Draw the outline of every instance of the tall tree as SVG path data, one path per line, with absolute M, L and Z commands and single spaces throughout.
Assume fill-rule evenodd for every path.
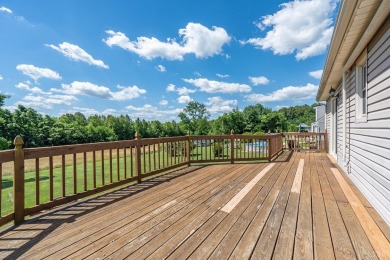
M 185 130 L 190 130 L 190 132 L 197 135 L 202 134 L 206 134 L 209 132 L 209 128 L 208 119 L 210 117 L 210 113 L 207 110 L 206 106 L 204 104 L 194 101 L 190 101 L 187 105 L 182 112 L 178 115 L 181 120 L 183 125 L 184 125 Z

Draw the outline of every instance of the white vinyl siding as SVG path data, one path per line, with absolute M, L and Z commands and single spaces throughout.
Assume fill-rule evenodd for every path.
M 385 220 L 390 225 L 390 54 L 390 30 L 387 28 L 380 37 L 376 37 L 376 41 L 369 44 L 366 60 L 367 68 L 367 99 L 366 110 L 361 113 L 366 112 L 365 121 L 359 121 L 359 104 L 363 105 L 357 93 L 359 81 L 357 64 L 350 68 L 346 76 L 346 147 L 345 151 L 346 155 L 346 170 L 351 179 Z M 344 152 L 338 148 L 337 160 L 340 166 L 344 165 L 342 157 L 338 154 Z M 331 116 L 331 109 L 330 111 L 331 99 L 327 103 L 327 118 Z M 342 139 L 342 128 L 338 127 L 338 132 L 339 140 Z M 343 107 L 339 105 L 339 114 L 341 114 Z M 341 94 L 338 101 L 342 102 Z M 342 123 L 342 118 L 338 119 Z M 327 121 L 327 126 L 331 123 Z M 343 148 L 340 141 L 338 143 Z

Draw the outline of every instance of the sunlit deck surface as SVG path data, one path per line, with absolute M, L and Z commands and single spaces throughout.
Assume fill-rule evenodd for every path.
M 48 259 L 63 259 L 101 258 L 160 259 L 164 258 L 181 259 L 189 258 L 196 259 L 244 259 L 248 258 L 259 259 L 313 259 L 355 259 L 375 259 L 387 256 L 390 236 L 389 228 L 358 190 L 330 160 L 325 153 L 313 153 L 285 152 L 272 163 L 230 164 L 187 167 L 165 175 L 94 198 L 67 205 L 34 217 L 21 226 L 0 231 L 0 258 Z

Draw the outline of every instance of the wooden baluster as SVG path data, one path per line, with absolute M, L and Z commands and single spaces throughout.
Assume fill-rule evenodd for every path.
M 123 156 L 124 160 L 124 178 L 127 179 L 127 149 L 128 148 L 124 147 L 124 158 Z
M 76 155 L 74 152 L 73 157 L 73 187 L 74 185 L 73 189 L 73 193 L 76 194 L 77 194 L 77 162 Z
M 40 203 L 40 171 L 40 167 L 39 158 L 36 158 L 35 161 L 35 180 L 36 198 L 36 205 L 39 205 Z M 0 201 L 1 203 L 1 198 Z M 1 165 L 0 167 L 1 169 Z
M 113 165 L 112 160 L 113 162 L 112 155 L 112 149 L 109 149 L 109 167 L 110 183 L 113 183 Z
M 141 144 L 141 140 L 140 136 L 138 132 L 136 132 L 135 135 L 135 140 L 137 140 L 136 149 L 136 165 L 137 177 L 137 181 L 139 184 L 142 180 L 141 171 L 141 152 L 140 148 Z
M 119 148 L 118 147 L 116 151 L 117 161 L 116 159 L 117 163 L 117 181 L 120 181 L 120 157 Z
M 93 188 L 96 188 L 97 187 L 96 182 L 96 153 L 97 152 L 93 151 Z
M 49 197 L 50 201 L 53 201 L 54 199 L 54 186 L 53 177 L 54 179 L 53 172 L 53 158 L 51 155 L 49 158 L 49 194 L 50 192 Z
M 104 159 L 104 150 L 101 150 L 101 172 L 102 186 L 106 185 L 105 184 L 105 173 L 104 169 L 105 171 L 104 166 L 105 166 Z
M 86 152 L 84 152 L 83 155 L 84 172 L 84 191 L 88 190 L 87 189 L 87 167 Z

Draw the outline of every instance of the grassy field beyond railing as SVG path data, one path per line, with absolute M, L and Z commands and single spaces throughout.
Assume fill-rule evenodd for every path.
M 0 225 L 13 221 L 18 225 L 24 221 L 25 216 L 56 206 L 126 184 L 139 182 L 150 176 L 182 167 L 195 163 L 204 163 L 250 161 L 269 161 L 281 152 L 283 143 L 282 134 L 272 134 L 263 136 L 251 135 L 235 135 L 232 131 L 231 135 L 199 136 L 189 136 L 142 139 L 137 134 L 134 140 L 119 141 L 113 142 L 37 148 L 23 148 L 23 141 L 21 137 L 14 138 L 15 150 L 0 151 Z

